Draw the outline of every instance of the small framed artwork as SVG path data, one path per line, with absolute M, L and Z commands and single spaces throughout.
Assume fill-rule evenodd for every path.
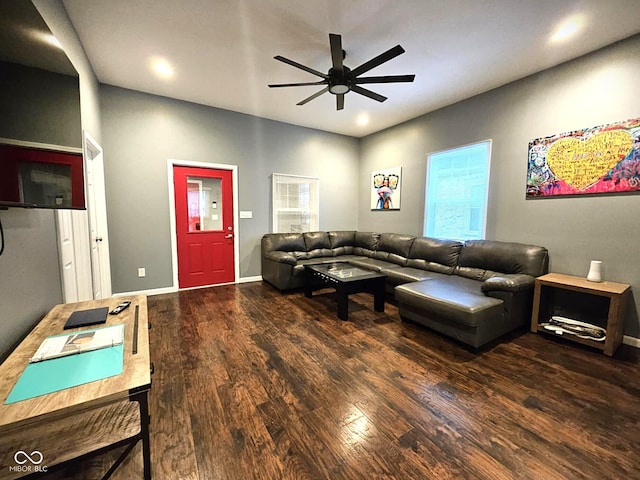
M 374 170 L 371 175 L 371 210 L 399 210 L 401 197 L 401 167 L 393 167 L 393 168 Z

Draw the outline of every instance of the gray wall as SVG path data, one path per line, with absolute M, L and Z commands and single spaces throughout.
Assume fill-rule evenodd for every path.
M 0 220 L 4 229 L 5 250 L 0 259 L 0 355 L 0 360 L 14 345 L 52 306 L 61 302 L 62 298 L 54 214 L 52 210 L 33 210 L 13 208 L 0 211 Z M 78 89 L 78 79 L 34 68 L 2 63 L 3 84 L 0 88 L 0 137 L 79 148 L 81 145 L 80 108 Z
M 4 230 L 5 250 L 0 257 L 0 347 L 0 361 L 25 334 L 55 305 L 62 301 L 62 295 L 58 261 L 58 255 L 53 212 L 48 210 L 26 210 L 13 208 L 8 210 L 0 210 L 0 218 Z
M 10 63 L 0 62 L 0 137 L 19 140 L 80 148 L 82 144 L 79 85 L 78 77 L 74 77 L 51 72 L 37 68 Z
M 6 249 L 0 261 L 0 361 L 9 353 L 14 345 L 55 305 L 62 301 L 61 279 L 59 273 L 56 233 L 53 210 L 40 210 L 12 209 L 0 212 L 5 234 Z M 64 8 L 59 0 L 34 0 L 34 4 L 53 33 L 65 47 L 65 51 L 79 75 L 81 127 L 90 132 L 95 139 L 100 140 L 99 85 Z M 45 143 L 79 147 L 81 140 L 80 124 L 75 124 L 73 132 L 59 132 L 61 122 L 51 122 L 48 134 L 30 140 Z M 70 136 L 76 139 L 72 142 L 64 139 Z
M 97 141 L 101 142 L 101 124 L 99 104 L 99 91 L 100 87 L 92 67 L 87 58 L 82 45 L 63 5 L 61 0 L 31 0 L 41 15 L 54 35 L 61 43 L 68 58 L 79 75 L 80 103 L 82 129 L 86 131 Z
M 237 231 L 239 235 L 240 278 L 260 275 L 259 247 L 261 236 L 271 229 L 270 205 L 271 173 L 282 173 L 320 177 L 320 229 L 354 229 L 357 223 L 358 190 L 359 140 L 353 138 L 290 125 L 224 110 L 104 85 L 101 89 L 102 125 L 113 292 L 122 292 L 171 287 L 173 283 L 167 160 L 171 159 L 237 165 L 239 181 L 239 210 L 253 210 L 253 219 L 240 219 Z M 137 267 L 146 267 L 146 278 L 137 278 Z
M 426 115 L 362 139 L 359 210 L 359 229 L 400 232 L 422 236 L 423 225 L 426 164 L 427 153 L 487 139 L 493 139 L 487 231 L 486 238 L 543 245 L 550 250 L 550 271 L 586 277 L 590 259 L 603 260 L 605 279 L 631 284 L 634 291 L 640 291 L 640 224 L 640 194 L 525 200 L 528 143 L 531 139 L 640 116 L 640 97 L 637 92 L 640 75 L 640 36 L 636 36 L 577 60 Z M 381 167 L 403 166 L 402 211 L 370 211 L 368 194 L 371 171 Z M 626 335 L 640 337 L 638 317 L 640 294 L 635 293 L 635 307 L 626 320 Z

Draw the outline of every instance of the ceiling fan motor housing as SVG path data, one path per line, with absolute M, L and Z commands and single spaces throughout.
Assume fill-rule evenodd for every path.
M 329 92 L 336 95 L 345 94 L 351 90 L 351 86 L 350 69 L 344 65 L 341 72 L 339 69 L 331 68 L 328 72 L 329 88 Z

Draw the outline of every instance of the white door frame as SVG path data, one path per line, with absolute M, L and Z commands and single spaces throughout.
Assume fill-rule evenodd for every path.
M 177 234 L 176 221 L 174 180 L 173 169 L 174 166 L 182 166 L 209 169 L 228 170 L 232 171 L 233 217 L 234 251 L 234 283 L 239 283 L 239 246 L 238 227 L 239 223 L 238 210 L 238 165 L 233 165 L 212 163 L 173 159 L 167 159 L 170 218 L 171 246 L 172 255 L 173 287 L 175 290 L 179 290 L 178 271 Z

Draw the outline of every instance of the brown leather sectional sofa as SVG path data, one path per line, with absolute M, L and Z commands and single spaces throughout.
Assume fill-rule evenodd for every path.
M 548 269 L 548 251 L 544 247 L 515 243 L 484 240 L 475 240 L 463 242 L 391 233 L 345 231 L 265 234 L 262 239 L 262 278 L 282 291 L 303 287 L 305 280 L 304 264 L 343 261 L 385 274 L 388 292 L 393 294 L 398 304 L 401 317 L 419 323 L 476 348 L 528 323 L 531 315 L 532 295 L 535 277 L 545 274 Z

